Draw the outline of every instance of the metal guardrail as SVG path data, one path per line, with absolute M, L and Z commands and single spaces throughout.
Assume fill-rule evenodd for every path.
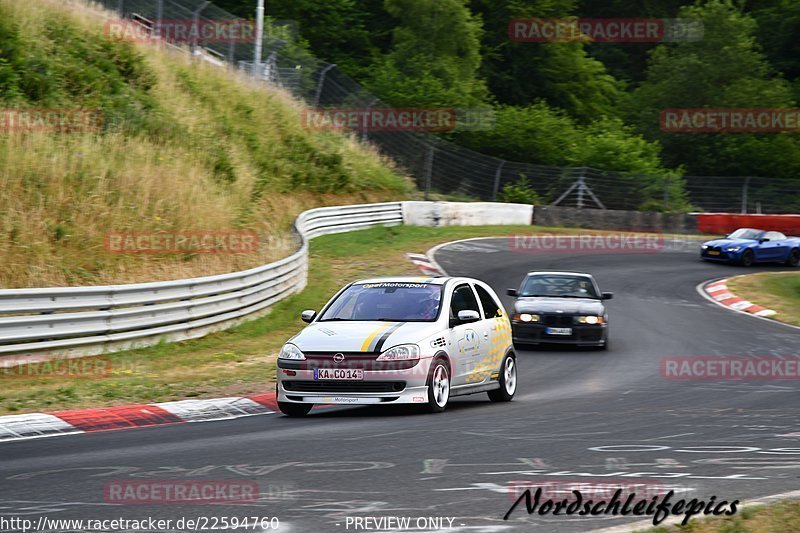
M 201 336 L 193 333 L 254 314 L 303 289 L 306 285 L 308 268 L 308 240 L 321 235 L 357 230 L 379 225 L 403 224 L 402 202 L 383 203 L 317 208 L 301 213 L 293 225 L 301 243 L 299 249 L 288 257 L 272 263 L 244 271 L 221 275 L 171 281 L 107 286 L 16 289 L 0 290 L 0 355 L 24 352 L 51 352 L 98 345 L 106 346 L 134 342 L 139 346 L 155 343 L 164 338 L 175 340 Z

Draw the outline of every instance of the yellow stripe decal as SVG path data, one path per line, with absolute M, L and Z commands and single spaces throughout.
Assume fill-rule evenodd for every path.
M 383 331 L 392 325 L 392 323 L 385 323 L 380 326 L 375 330 L 366 338 L 361 347 L 361 351 L 364 352 L 369 351 L 369 348 L 374 339 Z

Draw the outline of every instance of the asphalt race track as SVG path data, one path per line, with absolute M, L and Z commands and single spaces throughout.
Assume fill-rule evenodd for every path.
M 455 399 L 442 415 L 421 415 L 404 408 L 379 409 L 368 407 L 319 409 L 301 421 L 274 414 L 222 421 L 12 442 L 0 445 L 0 507 L 4 516 L 71 518 L 279 517 L 282 531 L 302 532 L 355 531 L 347 517 L 455 517 L 451 531 L 586 531 L 644 518 L 528 516 L 522 505 L 506 522 L 502 518 L 512 502 L 508 487 L 516 482 L 634 480 L 671 488 L 688 497 L 744 500 L 798 489 L 800 459 L 800 386 L 797 381 L 675 381 L 661 378 L 658 362 L 665 356 L 732 355 L 799 356 L 800 330 L 728 311 L 704 299 L 695 289 L 700 282 L 743 273 L 741 268 L 700 262 L 695 251 L 625 254 L 520 253 L 509 250 L 508 238 L 462 242 L 440 249 L 435 258 L 450 274 L 481 277 L 503 295 L 529 270 L 579 270 L 594 274 L 602 290 L 616 293 L 610 303 L 610 350 L 539 349 L 519 352 L 519 390 L 511 404 L 490 404 L 485 394 Z M 158 480 L 258 480 L 262 497 L 257 503 L 237 505 L 116 505 L 104 503 L 103 488 L 109 481 Z M 750 271 L 781 270 L 779 266 L 759 266 Z M 507 309 L 512 298 L 503 296 Z

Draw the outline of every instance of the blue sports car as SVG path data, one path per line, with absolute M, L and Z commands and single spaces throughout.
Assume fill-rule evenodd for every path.
M 775 231 L 769 231 L 747 228 L 740 228 L 724 238 L 705 242 L 701 247 L 701 259 L 719 262 L 735 263 L 744 266 L 750 266 L 755 263 L 770 262 L 776 262 L 785 264 L 789 266 L 797 266 L 800 261 L 800 238 L 794 237 L 787 237 L 782 233 Z

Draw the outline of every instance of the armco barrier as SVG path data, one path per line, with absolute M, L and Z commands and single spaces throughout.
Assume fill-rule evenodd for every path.
M 320 235 L 351 231 L 381 225 L 434 225 L 530 224 L 533 207 L 529 205 L 485 203 L 433 202 L 391 202 L 318 208 L 300 213 L 294 224 L 300 245 L 298 250 L 287 258 L 253 269 L 222 275 L 172 281 L 108 286 L 20 289 L 0 290 L 0 355 L 24 357 L 30 354 L 90 355 L 154 344 L 162 340 L 175 341 L 199 337 L 266 313 L 273 304 L 303 289 L 307 282 L 309 240 Z
M 746 227 L 771 231 L 778 231 L 787 235 L 800 236 L 800 215 L 793 214 L 779 215 L 745 214 L 723 214 L 697 213 L 697 226 L 700 233 L 715 234 L 728 234 L 739 228 Z
M 320 235 L 356 230 L 378 225 L 403 224 L 401 202 L 385 203 L 317 208 L 304 212 L 294 221 L 301 247 L 291 256 L 257 268 L 222 275 L 162 282 L 108 286 L 0 290 L 0 354 L 56 353 L 88 355 L 152 344 L 162 340 L 172 341 L 198 337 L 264 313 L 275 303 L 303 289 L 307 281 L 308 258 L 308 240 Z

